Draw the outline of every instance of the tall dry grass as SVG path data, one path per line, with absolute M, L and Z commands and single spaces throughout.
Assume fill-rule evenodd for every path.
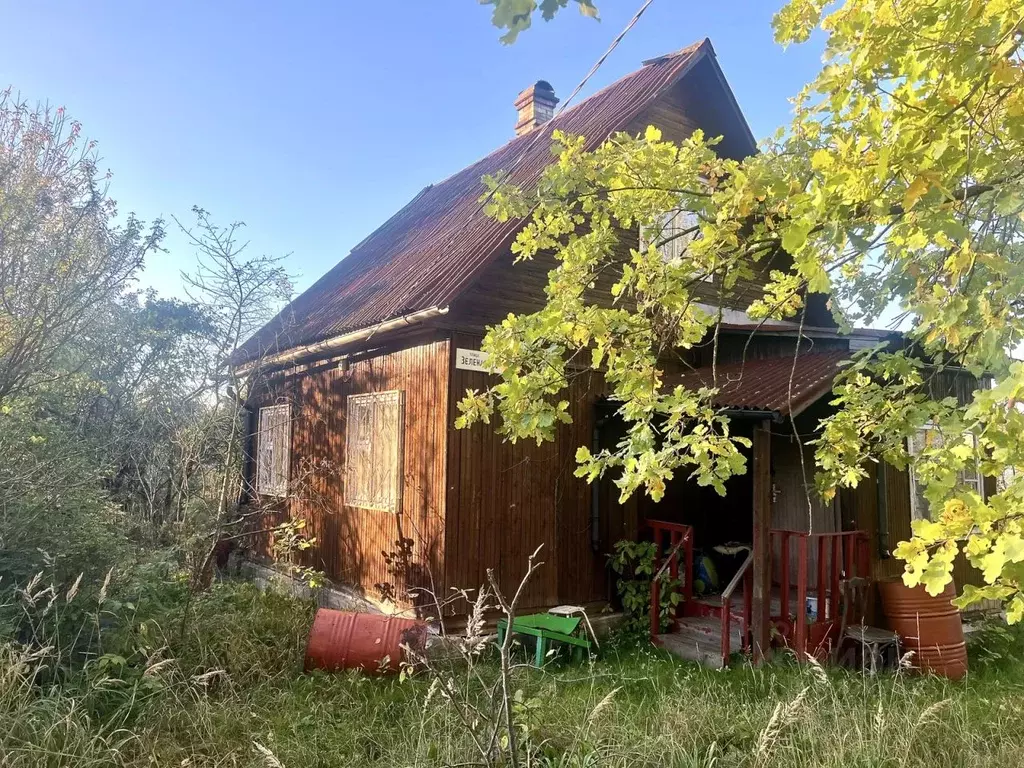
M 57 636 L 47 628 L 0 644 L 0 766 L 176 766 L 469 766 L 480 761 L 469 732 L 427 674 L 406 679 L 301 673 L 302 650 L 313 606 L 236 584 L 221 584 L 198 599 L 181 633 L 182 586 L 167 578 L 107 599 L 106 607 L 96 606 L 96 590 L 36 598 L 39 607 L 54 601 L 47 618 L 82 601 L 94 603 L 80 614 L 90 646 L 51 642 Z M 544 670 L 514 669 L 515 717 L 523 765 L 585 768 L 591 766 L 843 766 L 1018 766 L 1024 753 L 1024 642 L 1004 635 L 999 653 L 975 654 L 972 675 L 963 683 L 888 674 L 872 679 L 850 672 L 798 666 L 785 660 L 758 670 L 743 664 L 719 673 L 673 659 L 650 647 L 606 643 L 603 658 L 591 664 L 554 663 Z M 497 676 L 496 665 L 485 662 L 481 674 Z

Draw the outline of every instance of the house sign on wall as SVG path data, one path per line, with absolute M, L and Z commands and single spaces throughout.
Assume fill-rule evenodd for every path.
M 486 366 L 487 354 L 479 350 L 456 348 L 456 368 L 463 370 L 489 372 Z

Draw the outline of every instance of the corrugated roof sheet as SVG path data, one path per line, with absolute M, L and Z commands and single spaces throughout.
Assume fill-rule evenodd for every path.
M 797 414 L 819 398 L 831 391 L 833 381 L 843 361 L 851 357 L 848 351 L 837 350 L 817 353 L 800 353 L 795 368 L 793 355 L 748 360 L 742 363 L 719 364 L 716 372 L 709 366 L 696 369 L 680 376 L 666 377 L 666 384 L 673 386 L 680 384 L 692 390 L 703 386 L 720 388 L 714 402 L 717 407 L 744 410 L 773 411 L 783 415 Z
M 587 137 L 589 147 L 595 147 L 630 121 L 704 55 L 714 55 L 708 39 L 673 54 L 658 58 L 565 111 L 541 128 L 547 136 L 538 138 L 536 130 L 516 138 L 491 154 L 439 183 L 429 186 L 357 246 L 331 270 L 289 304 L 278 317 L 253 336 L 236 355 L 235 363 L 250 360 L 265 353 L 311 343 L 421 310 L 450 304 L 489 262 L 496 249 L 511 238 L 520 225 L 517 221 L 499 223 L 482 212 L 479 201 L 485 190 L 480 178 L 514 168 L 510 181 L 528 188 L 553 159 L 548 139 L 555 128 Z

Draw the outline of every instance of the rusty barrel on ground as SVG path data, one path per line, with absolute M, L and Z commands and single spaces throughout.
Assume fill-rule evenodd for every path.
M 405 646 L 420 654 L 426 646 L 427 624 L 421 621 L 377 614 L 348 612 L 322 608 L 317 611 L 309 634 L 304 665 L 305 670 L 321 669 L 331 671 L 342 669 L 358 669 L 372 673 L 398 672 L 404 662 L 412 662 L 402 648 Z
M 934 597 L 928 594 L 923 586 L 909 588 L 900 580 L 881 582 L 879 585 L 887 626 L 899 635 L 904 651 L 913 651 L 912 663 L 914 667 L 956 680 L 961 679 L 966 674 L 968 664 L 965 640 L 959 610 L 950 602 L 956 595 L 955 587 L 951 582 L 941 594 Z

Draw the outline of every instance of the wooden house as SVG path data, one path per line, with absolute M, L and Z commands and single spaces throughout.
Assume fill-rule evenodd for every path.
M 642 67 L 551 119 L 558 99 L 543 80 L 519 94 L 516 137 L 480 161 L 426 188 L 248 341 L 235 362 L 262 380 L 251 402 L 250 474 L 254 494 L 281 515 L 306 519 L 317 544 L 305 554 L 307 563 L 388 608 L 432 612 L 431 593 L 444 600 L 454 590 L 481 587 L 492 568 L 507 591 L 520 582 L 530 553 L 543 543 L 543 565 L 528 585 L 521 606 L 526 612 L 566 603 L 599 607 L 616 601 L 606 557 L 619 539 L 658 535 L 707 552 L 726 541 L 753 545 L 753 555 L 728 587 L 736 599 L 691 595 L 693 621 L 725 619 L 715 643 L 749 626 L 766 642 L 768 619 L 793 620 L 792 637 L 813 635 L 815 622 L 800 622 L 806 597 L 817 600 L 826 619 L 839 577 L 853 572 L 854 560 L 874 578 L 897 575 L 901 568 L 888 551 L 909 534 L 912 508 L 909 476 L 888 466 L 831 505 L 807 501 L 814 461 L 806 440 L 826 412 L 835 371 L 852 350 L 884 340 L 886 332 L 863 331 L 841 336 L 821 301 L 811 301 L 804 326 L 774 321 L 754 330 L 743 310 L 760 294 L 758 281 L 739 285 L 725 300 L 719 348 L 720 405 L 753 441 L 749 474 L 731 479 L 725 499 L 680 477 L 659 504 L 638 496 L 621 505 L 609 481 L 590 486 L 573 475 L 577 447 L 613 443 L 621 426 L 598 375 L 576 378 L 569 394 L 572 421 L 549 444 L 509 444 L 488 427 L 455 430 L 456 404 L 465 391 L 489 385 L 478 354 L 485 328 L 508 314 L 540 308 L 550 260 L 514 265 L 510 246 L 521 222 L 497 222 L 481 212 L 482 176 L 511 168 L 513 182 L 527 187 L 552 159 L 548 138 L 553 128 L 584 136 L 591 149 L 618 130 L 634 133 L 656 124 L 667 139 L 682 140 L 696 128 L 724 137 L 718 151 L 739 159 L 756 151 L 754 140 L 708 41 L 648 61 Z M 698 384 L 710 365 L 710 350 L 697 347 L 670 375 Z M 954 377 L 950 384 L 969 396 L 973 383 Z M 707 285 L 707 303 L 717 305 L 720 289 Z

